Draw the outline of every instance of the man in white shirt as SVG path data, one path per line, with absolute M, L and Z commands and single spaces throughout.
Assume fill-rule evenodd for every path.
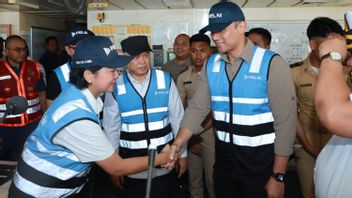
M 176 136 L 179 128 L 179 124 L 183 116 L 183 106 L 176 87 L 169 73 L 151 68 L 150 59 L 150 52 L 152 51 L 145 36 L 134 36 L 126 39 L 121 42 L 122 50 L 129 55 L 134 56 L 134 59 L 127 65 L 128 70 L 117 79 L 113 94 L 107 94 L 105 98 L 104 109 L 103 127 L 116 149 L 123 158 L 142 156 L 146 156 L 148 145 L 153 144 L 160 151 L 166 144 L 171 143 Z M 151 189 L 151 197 L 171 197 L 175 186 L 176 177 L 175 172 L 160 168 L 156 168 Z M 123 197 L 144 197 L 146 184 L 147 172 L 141 172 L 139 173 L 126 176 L 123 181 Z M 186 160 L 183 158 L 180 160 L 179 177 L 186 171 Z M 121 181 L 120 178 L 112 178 L 116 181 Z M 182 157 L 186 156 L 186 150 L 184 150 Z M 122 182 L 118 182 L 120 186 Z

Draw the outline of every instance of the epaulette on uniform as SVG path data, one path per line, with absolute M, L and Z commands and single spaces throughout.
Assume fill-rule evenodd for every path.
M 299 66 L 303 65 L 304 62 L 302 61 L 298 62 L 295 63 L 291 64 L 290 63 L 290 68 L 298 67 Z

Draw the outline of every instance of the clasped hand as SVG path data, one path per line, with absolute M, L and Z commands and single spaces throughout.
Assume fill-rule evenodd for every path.
M 162 167 L 169 170 L 172 170 L 175 166 L 176 161 L 177 161 L 180 156 L 179 151 L 180 153 L 180 146 L 176 145 L 177 144 L 172 144 L 172 145 L 167 148 L 169 148 L 169 152 L 168 159 L 166 163 L 160 166 Z M 164 148 L 162 152 L 163 152 L 165 148 Z

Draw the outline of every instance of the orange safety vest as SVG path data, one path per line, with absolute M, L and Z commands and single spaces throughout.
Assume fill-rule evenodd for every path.
M 2 117 L 6 111 L 6 102 L 12 97 L 17 95 L 26 98 L 28 101 L 28 109 L 24 113 L 16 115 L 8 115 L 4 122 L 0 124 L 0 126 L 11 127 L 20 127 L 40 119 L 42 117 L 42 113 L 39 99 L 38 95 L 37 88 L 40 78 L 40 71 L 39 64 L 33 61 L 27 60 L 22 63 L 22 68 L 18 77 L 9 64 L 6 60 L 2 60 L 4 61 L 0 61 L 0 117 Z

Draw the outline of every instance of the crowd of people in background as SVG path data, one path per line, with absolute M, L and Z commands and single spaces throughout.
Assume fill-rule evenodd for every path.
M 38 62 L 29 58 L 29 49 L 25 40 L 16 34 L 0 40 L 0 119 L 8 111 L 6 103 L 12 96 L 22 96 L 27 100 L 28 108 L 24 113 L 8 116 L 0 124 L 0 160 L 18 161 L 8 197 L 106 197 L 145 198 L 148 173 L 148 149 L 151 145 L 158 149 L 151 189 L 151 198 L 181 197 L 202 198 L 217 198 L 238 197 L 245 198 L 284 197 L 289 160 L 293 158 L 303 198 L 352 197 L 352 191 L 349 186 L 352 176 L 352 159 L 350 155 L 352 126 L 349 118 L 352 112 L 351 104 L 352 74 L 352 48 L 352 11 L 345 15 L 345 30 L 337 21 L 327 17 L 316 17 L 309 23 L 307 30 L 310 52 L 304 60 L 290 65 L 276 52 L 270 50 L 272 37 L 269 30 L 259 27 L 248 30 L 245 16 L 240 7 L 232 2 L 219 2 L 210 8 L 208 25 L 192 36 L 182 33 L 176 36 L 173 45 L 175 57 L 165 63 L 160 70 L 153 67 L 151 59 L 153 51 L 146 36 L 140 35 L 127 38 L 120 42 L 123 54 L 118 54 L 109 38 L 96 35 L 85 27 L 74 27 L 67 31 L 64 49 L 60 49 L 57 37 L 50 36 L 45 39 L 45 52 Z M 179 193 L 181 178 L 186 178 L 187 188 L 184 193 Z M 218 52 L 212 52 L 211 39 L 215 45 Z M 127 69 L 121 73 L 116 70 L 123 67 Z

